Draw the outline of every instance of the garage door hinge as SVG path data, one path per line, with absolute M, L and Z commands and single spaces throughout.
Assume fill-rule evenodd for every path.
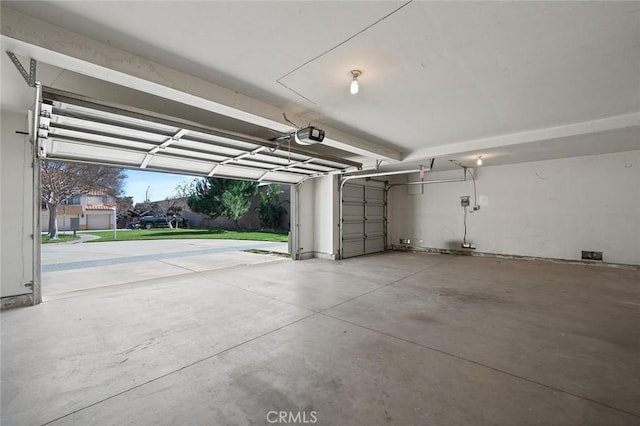
M 28 288 L 33 289 L 34 282 L 32 281 L 28 282 L 23 285 Z

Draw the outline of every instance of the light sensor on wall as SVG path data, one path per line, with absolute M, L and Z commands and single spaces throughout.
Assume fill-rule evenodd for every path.
M 352 80 L 350 86 L 350 93 L 354 95 L 358 93 L 359 91 L 359 86 L 358 77 L 363 73 L 359 70 L 354 70 L 350 71 L 352 78 Z
M 482 156 L 478 156 L 476 162 L 477 166 L 482 166 L 483 162 L 482 160 Z

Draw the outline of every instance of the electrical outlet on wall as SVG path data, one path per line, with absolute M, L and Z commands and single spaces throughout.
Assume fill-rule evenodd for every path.
M 461 204 L 462 207 L 468 207 L 470 204 L 470 196 L 466 195 L 464 196 L 460 196 Z

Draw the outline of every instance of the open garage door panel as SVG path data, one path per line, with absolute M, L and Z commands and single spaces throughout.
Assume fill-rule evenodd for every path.
M 41 122 L 41 126 L 47 126 L 46 138 L 43 143 L 44 157 L 54 160 L 79 161 L 127 168 L 197 175 L 294 184 L 304 179 L 360 167 L 359 163 L 342 158 L 316 154 L 311 150 L 294 144 L 290 146 L 288 140 L 274 141 L 212 128 L 183 120 L 164 117 L 138 110 L 109 105 L 52 89 L 45 88 L 43 92 L 43 111 L 51 116 Z

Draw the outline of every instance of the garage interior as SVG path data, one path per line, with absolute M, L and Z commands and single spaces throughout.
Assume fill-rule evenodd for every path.
M 146 2 L 122 4 L 110 2 L 2 2 L 1 7 L 1 313 L 1 423 L 9 425 L 166 424 L 639 424 L 640 409 L 640 2 L 236 2 Z M 43 301 L 39 213 L 38 162 L 41 157 L 204 176 L 227 177 L 292 184 L 291 260 L 277 257 L 252 262 L 231 254 L 222 261 L 203 251 L 148 265 L 87 265 L 62 272 L 82 290 Z M 324 131 L 323 143 L 300 144 L 307 126 Z

